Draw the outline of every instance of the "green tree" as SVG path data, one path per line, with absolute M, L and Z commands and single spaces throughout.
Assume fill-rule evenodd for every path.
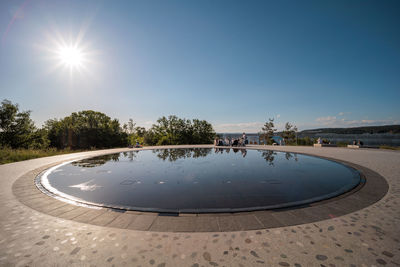
M 29 148 L 36 149 L 45 149 L 49 147 L 50 143 L 50 142 L 48 138 L 48 134 L 47 130 L 43 128 L 44 129 L 36 129 L 31 135 L 29 146 Z
M 158 140 L 158 137 L 152 128 L 150 129 L 149 130 L 145 132 L 144 139 L 144 143 L 148 145 L 153 145 L 157 144 Z
M 134 134 L 135 132 L 135 127 L 136 123 L 134 123 L 132 118 L 130 118 L 127 125 L 127 133 L 130 134 Z
M 146 129 L 144 127 L 136 126 L 136 123 L 134 123 L 133 119 L 130 118 L 128 122 L 123 125 L 123 133 L 124 131 L 127 135 L 128 144 L 131 145 L 137 144 L 135 143 L 138 142 L 141 144 L 145 143 L 144 142 L 144 137 L 146 133 Z
M 214 138 L 215 138 L 215 133 L 213 128 L 211 124 L 204 120 L 193 119 L 192 128 L 192 138 L 191 143 L 194 144 L 208 144 L 212 143 Z
M 269 118 L 269 121 L 265 123 L 263 127 L 262 126 L 262 131 L 263 131 L 261 135 L 264 140 L 264 142 L 268 144 L 272 144 L 273 142 L 272 138 L 275 134 L 276 129 L 273 127 L 275 127 L 274 123 L 274 119 L 273 118 Z
M 105 148 L 123 146 L 127 146 L 127 134 L 124 132 L 117 119 L 112 119 L 103 113 L 90 110 L 75 112 L 68 116 L 60 120 L 49 120 L 45 123 L 45 127 L 47 130 L 51 145 L 60 148 L 70 147 L 71 148 L 82 148 L 86 149 L 95 147 L 98 148 Z
M 149 130 L 145 132 L 144 136 L 144 140 L 146 144 L 153 145 L 168 145 L 191 144 L 211 144 L 215 136 L 215 132 L 211 124 L 204 120 L 192 119 L 194 120 L 181 119 L 174 115 L 170 115 L 172 116 L 164 117 L 164 116 L 158 119 L 156 124 L 153 125 Z
M 30 117 L 30 111 L 19 111 L 19 107 L 18 104 L 14 104 L 8 100 L 2 100 L 0 108 L 0 144 L 3 146 L 9 146 L 13 148 L 29 148 L 33 147 L 38 148 L 42 148 L 47 147 L 48 143 L 46 131 L 37 130 L 33 122 Z
M 144 137 L 145 133 L 146 133 L 146 129 L 143 127 L 139 127 L 139 126 L 135 128 L 135 134 L 139 137 Z
M 45 122 L 43 129 L 44 128 L 47 132 L 47 134 L 49 141 L 51 147 L 63 148 L 64 146 L 63 139 L 65 132 L 66 129 L 63 127 L 62 122 L 56 119 L 50 119 Z
M 298 138 L 298 144 L 300 145 L 311 146 L 315 143 L 314 139 L 307 136 L 303 137 L 305 138 Z
M 283 137 L 284 139 L 286 144 L 295 144 L 296 139 L 297 127 L 293 125 L 288 122 L 285 124 L 285 128 L 283 132 Z

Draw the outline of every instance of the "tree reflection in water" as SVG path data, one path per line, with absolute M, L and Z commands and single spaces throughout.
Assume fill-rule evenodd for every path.
M 224 151 L 225 150 L 231 150 L 228 148 L 229 149 L 219 148 L 215 147 L 214 150 L 215 154 L 221 153 L 221 155 Z
M 294 158 L 294 159 L 297 163 L 298 160 L 297 153 L 291 153 L 287 152 L 285 153 L 285 157 L 287 160 L 291 160 L 289 159 Z
M 126 157 L 130 160 L 128 161 L 132 161 L 136 158 L 139 151 L 130 151 L 128 152 L 123 152 L 124 157 Z
M 267 161 L 270 166 L 274 166 L 274 161 L 275 157 L 277 154 L 277 153 L 271 150 L 266 150 L 268 151 L 262 151 L 262 157 Z
M 189 148 L 187 149 L 159 149 L 153 150 L 153 153 L 157 153 L 157 157 L 163 160 L 163 161 L 167 160 L 171 162 L 173 162 L 179 159 L 190 158 L 194 158 L 205 157 L 212 152 L 211 148 Z
M 107 155 L 99 156 L 92 158 L 80 160 L 81 161 L 72 162 L 72 165 L 75 166 L 87 168 L 91 168 L 101 166 L 105 164 L 105 163 L 109 161 L 113 161 L 115 162 L 119 161 L 120 154 L 118 153 L 116 154 L 111 154 Z M 131 151 L 129 152 L 123 152 L 123 155 L 129 159 L 129 161 L 133 161 L 134 158 L 136 158 L 138 151 Z
M 277 154 L 275 151 L 271 150 L 266 150 L 268 151 L 263 150 L 259 150 L 257 151 L 262 152 L 262 156 L 266 161 L 269 165 L 274 166 L 274 163 L 275 157 Z M 285 155 L 286 160 L 290 160 L 292 158 L 297 162 L 298 160 L 297 153 L 292 153 L 286 152 Z
M 183 149 L 156 149 L 151 151 L 157 154 L 157 157 L 164 161 L 169 160 L 167 161 L 173 162 L 179 159 L 205 157 L 212 152 L 212 148 L 187 148 Z M 73 162 L 72 165 L 75 166 L 88 168 L 97 167 L 103 165 L 110 160 L 115 162 L 119 161 L 120 154 L 113 154 L 105 155 Z M 269 165 L 274 166 L 274 161 L 277 154 L 275 151 L 269 150 L 258 150 Z M 128 152 L 124 152 L 122 153 L 125 158 L 128 158 L 129 161 L 133 161 L 138 155 L 139 151 L 130 151 Z M 286 152 L 284 157 L 288 160 L 293 159 L 296 161 L 298 161 L 297 153 L 292 153 Z M 230 148 L 214 148 L 214 152 L 217 154 L 230 153 Z M 247 149 L 233 148 L 233 152 L 236 153 L 240 151 L 243 157 L 246 157 L 247 153 Z
M 218 147 L 214 148 L 214 150 L 216 154 L 221 153 L 222 155 L 224 151 L 225 152 L 228 154 L 230 153 L 230 148 L 216 148 Z M 247 153 L 247 150 L 243 148 L 234 148 L 232 149 L 234 153 L 236 153 L 240 151 L 241 152 L 243 157 L 246 157 Z

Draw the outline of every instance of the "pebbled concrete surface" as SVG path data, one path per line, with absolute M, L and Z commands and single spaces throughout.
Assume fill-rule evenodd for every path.
M 0 165 L 0 266 L 170 266 L 334 266 L 400 266 L 400 231 L 398 226 L 400 222 L 400 153 L 396 151 L 365 149 L 354 150 L 343 148 L 284 147 L 263 147 L 290 152 L 305 153 L 339 159 L 363 166 L 377 172 L 386 179 L 389 185 L 389 192 L 377 203 L 340 217 L 311 223 L 293 226 L 245 231 L 223 232 L 184 233 L 130 230 L 107 227 L 73 221 L 39 212 L 21 203 L 12 192 L 12 186 L 18 178 L 35 169 L 62 161 L 82 157 L 122 151 L 127 149 L 118 149 L 71 154 Z M 240 224 L 240 221 L 230 222 L 217 217 L 216 226 L 221 222 L 225 225 Z M 118 221 L 114 220 L 116 224 L 126 224 L 127 218 L 123 218 Z M 33 203 L 36 196 L 32 194 L 30 199 Z M 86 217 L 97 215 L 93 212 Z M 292 216 L 299 216 L 295 211 Z M 106 222 L 98 221 L 100 225 Z

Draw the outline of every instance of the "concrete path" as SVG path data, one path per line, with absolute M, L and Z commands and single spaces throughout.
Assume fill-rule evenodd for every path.
M 340 217 L 306 224 L 275 228 L 244 231 L 222 232 L 182 233 L 172 232 L 142 231 L 99 226 L 83 223 L 48 215 L 37 211 L 21 203 L 12 190 L 12 186 L 21 176 L 45 166 L 80 157 L 123 151 L 128 149 L 118 149 L 70 154 L 0 165 L 0 266 L 169 266 L 361 266 L 400 266 L 400 176 L 400 153 L 396 151 L 365 149 L 294 147 L 276 147 L 260 146 L 259 148 L 311 154 L 344 160 L 370 169 L 378 173 L 386 179 L 389 185 L 389 191 L 381 200 L 370 206 Z

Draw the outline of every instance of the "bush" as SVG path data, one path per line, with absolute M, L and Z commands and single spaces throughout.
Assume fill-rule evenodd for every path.
M 148 130 L 142 127 L 136 127 L 132 119 L 121 127 L 117 119 L 112 119 L 103 113 L 90 110 L 75 112 L 68 116 L 61 119 L 51 119 L 45 122 L 45 126 L 41 129 L 37 129 L 30 117 L 30 111 L 24 111 L 20 112 L 18 105 L 4 99 L 0 107 L 0 147 L 6 147 L 14 149 L 35 149 L 43 151 L 50 147 L 61 149 L 88 149 L 120 147 L 136 144 L 137 140 L 140 144 L 157 145 L 202 144 L 211 144 L 215 136 L 215 132 L 211 124 L 204 120 L 195 119 L 191 120 L 181 119 L 176 116 L 162 117 Z M 20 153 L 15 150 L 12 154 L 22 154 L 26 153 L 32 156 L 34 153 L 25 151 Z M 4 155 L 8 153 L 3 151 Z
M 216 135 L 213 128 L 211 124 L 204 120 L 199 120 L 195 119 L 191 121 L 192 120 L 181 119 L 175 116 L 171 116 L 167 117 L 162 117 L 157 120 L 157 124 L 155 124 L 147 131 L 144 134 L 143 141 L 148 145 L 169 145 L 192 144 L 211 144 Z
M 128 145 L 128 135 L 124 132 L 123 132 L 117 119 L 112 120 L 112 119 L 103 113 L 89 110 L 76 113 L 72 113 L 71 115 L 60 120 L 48 120 L 46 123 L 46 128 L 48 132 L 48 137 L 50 141 L 50 145 L 62 149 L 68 147 L 75 149 L 88 149 L 93 147 L 98 148 L 108 148 Z
M 297 143 L 299 144 L 297 145 L 310 146 L 314 146 L 312 145 L 316 142 L 315 141 L 314 139 L 307 136 L 303 138 L 298 138 Z
M 171 144 L 170 140 L 168 136 L 161 136 L 161 138 L 157 141 L 157 145 L 171 145 Z
M 36 135 L 36 129 L 33 122 L 30 118 L 30 111 L 19 111 L 18 104 L 14 104 L 8 100 L 2 100 L 0 108 L 0 146 L 9 146 L 13 148 L 28 148 L 35 139 Z
M 349 142 L 347 142 L 340 141 L 335 144 L 339 147 L 347 147 L 348 143 Z

